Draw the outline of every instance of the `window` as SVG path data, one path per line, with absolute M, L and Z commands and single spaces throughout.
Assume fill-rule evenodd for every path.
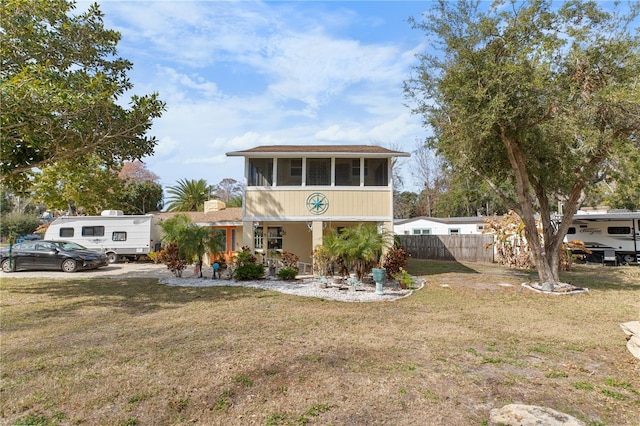
M 456 228 L 449 228 L 449 235 L 456 235 L 460 234 L 460 229 Z
M 426 228 L 418 229 L 420 228 L 415 228 L 413 229 L 412 230 L 412 234 L 415 235 L 429 235 L 431 234 L 431 230 L 430 228 Z
M 271 250 L 273 249 L 280 250 L 283 248 L 283 237 L 282 233 L 283 231 L 283 227 L 268 227 L 268 231 L 267 235 L 268 239 L 268 249 Z
M 359 182 L 360 174 L 360 166 L 361 164 L 360 159 L 354 159 L 352 160 L 351 161 L 351 172 L 352 176 L 357 178 Z
M 608 234 L 619 235 L 626 235 L 631 233 L 631 228 L 627 226 L 627 227 L 622 226 L 618 226 L 616 227 L 608 227 L 607 230 Z
M 86 227 L 82 227 L 82 236 L 104 236 L 104 226 L 84 226 Z
M 248 186 L 272 186 L 273 182 L 273 159 L 269 158 L 251 158 L 249 161 L 249 167 Z
M 74 236 L 74 228 L 60 228 L 59 236 L 62 237 L 69 238 Z
M 231 231 L 231 250 L 234 251 L 236 246 L 236 231 L 237 230 L 233 229 Z
M 302 158 L 279 158 L 277 161 L 277 186 L 302 186 Z
M 360 186 L 359 165 L 359 160 L 355 160 L 342 158 L 335 158 L 335 186 Z M 358 171 L 354 176 L 353 171 L 353 161 L 356 161 L 358 165 Z
M 477 225 L 477 231 L 482 232 L 484 230 L 485 226 L 486 225 Z
M 264 247 L 263 243 L 264 239 L 263 232 L 263 228 L 256 228 L 254 232 L 254 245 L 255 249 L 263 249 Z
M 112 233 L 112 241 L 126 241 L 127 239 L 127 233 L 122 231 L 117 231 Z
M 226 229 L 214 229 L 215 240 L 219 242 L 221 251 L 226 251 L 227 249 L 227 233 Z
M 29 242 L 24 242 L 14 246 L 16 250 L 23 250 L 27 251 L 36 250 L 36 243 L 35 241 L 31 241 Z
M 290 165 L 290 175 L 293 176 L 302 176 L 302 160 L 301 158 L 299 159 L 292 159 Z
M 307 160 L 307 168 L 306 185 L 331 185 L 331 159 L 327 158 L 311 158 Z
M 43 242 L 37 244 L 36 249 L 38 251 L 43 251 L 50 252 L 55 251 L 56 248 L 54 244 L 49 242 Z
M 576 234 L 576 228 L 574 227 L 569 227 L 568 231 L 567 232 L 568 235 L 571 235 Z
M 364 186 L 388 186 L 389 182 L 388 175 L 388 159 L 383 158 L 381 159 L 365 159 L 365 173 Z

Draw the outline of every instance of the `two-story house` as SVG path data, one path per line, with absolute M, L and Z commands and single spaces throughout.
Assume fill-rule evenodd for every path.
M 311 262 L 313 248 L 322 245 L 322 238 L 329 228 L 338 228 L 352 226 L 360 222 L 373 223 L 391 232 L 393 227 L 393 197 L 392 160 L 396 157 L 407 157 L 411 154 L 375 146 L 279 146 L 261 146 L 246 150 L 226 153 L 231 157 L 244 157 L 244 171 L 245 189 L 242 215 L 243 227 L 243 244 L 266 255 L 275 250 L 296 253 L 302 262 Z

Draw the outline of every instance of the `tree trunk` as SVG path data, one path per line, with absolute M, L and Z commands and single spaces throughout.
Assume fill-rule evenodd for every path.
M 516 179 L 516 191 L 520 208 L 518 212 L 525 225 L 525 235 L 535 263 L 542 288 L 546 291 L 553 291 L 554 285 L 559 282 L 559 254 L 562 244 L 556 241 L 552 236 L 551 222 L 549 217 L 543 219 L 543 235 L 550 235 L 546 240 L 540 236 L 535 219 L 534 198 L 540 195 L 536 192 L 535 182 L 530 179 L 525 157 L 517 141 L 512 139 L 504 131 L 501 135 L 513 171 Z M 546 197 L 537 201 L 541 205 L 543 214 L 550 214 Z

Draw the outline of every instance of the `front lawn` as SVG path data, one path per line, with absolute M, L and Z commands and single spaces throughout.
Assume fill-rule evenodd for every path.
M 514 402 L 547 406 L 572 415 L 591 425 L 632 425 L 640 418 L 640 362 L 627 351 L 620 323 L 640 319 L 640 267 L 580 266 L 563 279 L 590 289 L 589 293 L 569 296 L 543 295 L 520 289 L 519 283 L 536 278 L 531 272 L 508 270 L 495 265 L 411 260 L 409 271 L 428 280 L 424 288 L 397 302 L 349 303 L 297 297 L 269 291 L 234 287 L 182 288 L 159 285 L 155 279 L 97 279 L 49 280 L 22 278 L 3 279 L 0 284 L 1 364 L 0 418 L 2 424 L 48 425 L 59 424 L 150 425 L 196 423 L 210 425 L 329 425 L 416 424 L 481 425 L 487 421 L 489 410 Z

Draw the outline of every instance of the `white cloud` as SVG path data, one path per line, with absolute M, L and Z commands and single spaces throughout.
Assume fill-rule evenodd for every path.
M 322 141 L 343 142 L 361 142 L 367 139 L 367 132 L 358 126 L 351 128 L 344 128 L 339 125 L 333 125 L 328 128 L 320 131 L 315 134 L 316 138 Z
M 355 3 L 184 1 L 164 1 L 144 2 L 103 0 L 101 8 L 106 14 L 105 25 L 121 32 L 122 40 L 118 46 L 119 54 L 135 63 L 130 75 L 137 95 L 155 92 L 167 103 L 167 110 L 155 123 L 150 134 L 159 138 L 154 157 L 146 159 L 149 169 L 161 176 L 163 185 L 172 185 L 179 179 L 205 179 L 213 184 L 227 177 L 242 178 L 242 159 L 225 157 L 224 153 L 263 145 L 286 144 L 362 144 L 380 141 L 412 141 L 422 132 L 419 121 L 402 104 L 402 81 L 407 77 L 416 52 L 424 50 L 417 37 L 413 46 L 380 36 L 373 42 L 352 29 L 379 32 L 386 22 L 386 16 L 362 16 Z

